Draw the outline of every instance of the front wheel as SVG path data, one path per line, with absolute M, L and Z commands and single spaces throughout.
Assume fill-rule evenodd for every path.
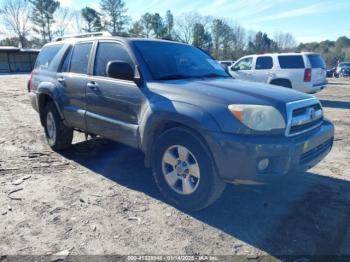
M 56 107 L 53 103 L 49 103 L 45 108 L 44 117 L 44 126 L 46 138 L 49 145 L 52 149 L 56 151 L 65 149 L 71 146 L 73 138 L 73 129 L 66 126 L 60 117 Z
M 184 128 L 173 128 L 162 134 L 157 140 L 154 146 L 153 159 L 153 170 L 155 180 L 163 196 L 176 206 L 193 211 L 199 210 L 209 206 L 219 198 L 224 191 L 226 183 L 218 177 L 214 163 L 210 153 L 206 146 L 197 135 L 193 132 Z

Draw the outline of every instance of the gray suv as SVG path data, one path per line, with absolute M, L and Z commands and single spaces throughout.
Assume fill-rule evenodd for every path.
M 311 168 L 324 158 L 330 151 L 333 143 L 334 129 L 332 123 L 324 118 L 321 103 L 313 96 L 285 88 L 236 80 L 229 76 L 220 64 L 204 52 L 192 46 L 168 41 L 106 37 L 93 37 L 64 39 L 44 46 L 37 60 L 35 68 L 28 83 L 28 89 L 33 107 L 38 111 L 49 144 L 53 150 L 63 150 L 71 145 L 74 131 L 96 135 L 140 149 L 145 153 L 145 166 L 153 168 L 154 177 L 161 192 L 170 203 L 188 210 L 199 210 L 208 206 L 221 196 L 227 182 L 238 180 L 263 180 L 272 176 L 278 177 Z

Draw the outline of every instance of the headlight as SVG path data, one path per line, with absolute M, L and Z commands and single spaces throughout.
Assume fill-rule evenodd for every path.
M 283 117 L 279 111 L 275 108 L 271 106 L 257 105 L 229 105 L 229 109 L 234 116 L 241 122 L 248 127 L 256 131 L 270 131 L 276 129 L 284 129 L 286 126 L 285 121 Z

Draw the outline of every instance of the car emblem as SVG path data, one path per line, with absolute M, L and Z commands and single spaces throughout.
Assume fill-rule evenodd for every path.
M 315 120 L 316 118 L 316 110 L 314 108 L 310 108 L 308 112 L 309 117 L 311 120 Z

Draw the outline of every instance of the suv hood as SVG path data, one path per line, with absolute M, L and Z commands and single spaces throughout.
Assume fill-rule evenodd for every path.
M 313 96 L 293 90 L 282 87 L 271 85 L 244 81 L 228 78 L 208 78 L 206 79 L 196 79 L 174 80 L 150 82 L 147 85 L 150 91 L 172 101 L 178 101 L 196 105 L 205 108 L 210 107 L 210 104 L 221 104 L 226 106 L 230 104 L 248 104 L 271 105 L 284 112 L 285 104 L 289 102 L 306 99 Z

